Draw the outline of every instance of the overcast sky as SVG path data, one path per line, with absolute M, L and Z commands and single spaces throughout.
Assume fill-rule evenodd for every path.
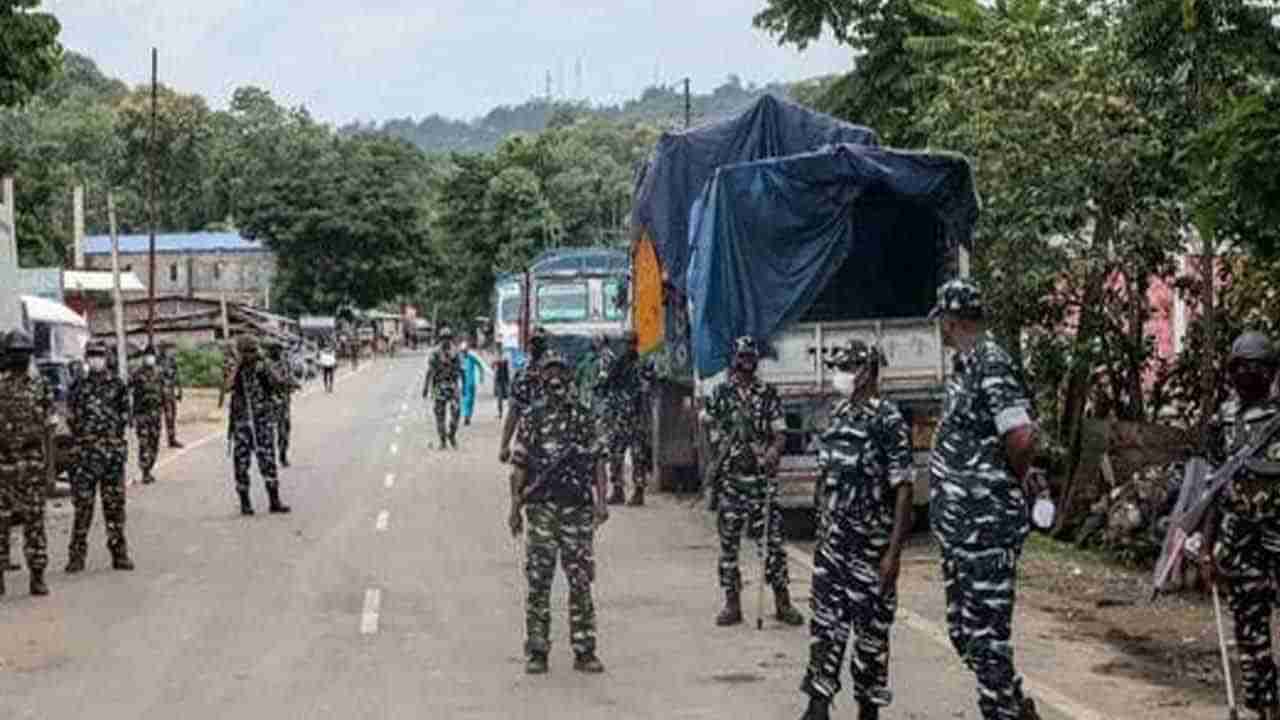
M 159 46 L 161 82 L 206 96 L 215 107 L 223 107 L 233 89 L 246 83 L 266 87 L 285 105 L 305 104 L 317 117 L 333 123 L 432 114 L 471 119 L 500 104 L 517 104 L 545 91 L 546 72 L 551 70 L 555 96 L 614 103 L 637 95 L 657 77 L 665 84 L 690 76 L 694 92 L 711 90 L 733 72 L 748 81 L 796 80 L 849 68 L 850 53 L 826 40 L 801 53 L 781 47 L 750 24 L 765 0 L 325 0 L 45 0 L 44 5 L 61 19 L 63 46 L 92 56 L 106 73 L 136 84 L 148 79 L 150 46 Z M 581 93 L 575 68 L 582 63 Z

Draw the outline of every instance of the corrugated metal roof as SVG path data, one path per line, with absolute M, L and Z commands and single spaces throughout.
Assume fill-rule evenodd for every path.
M 630 261 L 629 253 L 624 250 L 608 248 L 571 248 L 544 252 L 533 261 L 529 267 L 534 274 L 555 273 L 593 273 L 610 274 L 628 271 Z
M 268 251 L 263 244 L 246 239 L 234 232 L 201 232 L 189 233 L 156 234 L 156 249 L 158 253 L 200 253 L 223 252 L 229 253 L 262 252 Z M 149 251 L 149 235 L 120 235 L 120 253 L 125 254 L 143 254 Z M 109 255 L 111 251 L 111 238 L 107 235 L 94 235 L 85 237 L 85 255 Z

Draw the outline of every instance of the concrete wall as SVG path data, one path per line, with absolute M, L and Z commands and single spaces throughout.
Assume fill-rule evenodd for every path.
M 157 295 L 186 295 L 199 298 L 216 299 L 224 292 L 230 301 L 261 306 L 275 276 L 276 266 L 274 254 L 264 251 L 228 253 L 156 253 Z M 147 254 L 127 254 L 120 257 L 121 271 L 133 271 L 145 287 L 150 287 L 149 263 Z M 111 263 L 109 254 L 86 255 L 87 269 L 111 270 Z

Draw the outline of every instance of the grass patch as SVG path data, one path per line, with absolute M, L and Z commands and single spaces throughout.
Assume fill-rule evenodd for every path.
M 1039 533 L 1032 533 L 1026 540 L 1024 548 L 1024 555 L 1032 555 L 1054 560 L 1074 562 L 1078 564 L 1091 564 L 1096 566 L 1119 569 L 1132 569 L 1116 559 L 1099 550 L 1091 549 L 1082 549 L 1071 543 L 1060 541 Z
M 184 387 L 205 388 L 219 388 L 222 380 L 223 352 L 216 345 L 198 348 L 184 348 L 175 350 L 175 356 Z

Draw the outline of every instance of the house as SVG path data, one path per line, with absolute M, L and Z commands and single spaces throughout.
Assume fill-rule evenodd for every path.
M 234 232 L 199 232 L 192 233 L 160 234 L 156 236 L 156 274 L 154 291 L 157 296 L 178 296 L 219 301 L 224 295 L 228 302 L 269 308 L 269 296 L 276 269 L 275 254 L 261 243 L 249 240 Z M 151 289 L 149 254 L 150 239 L 148 235 L 124 235 L 119 237 L 121 271 L 135 273 L 147 291 Z M 84 246 L 85 270 L 111 270 L 111 238 L 105 234 L 85 237 Z

